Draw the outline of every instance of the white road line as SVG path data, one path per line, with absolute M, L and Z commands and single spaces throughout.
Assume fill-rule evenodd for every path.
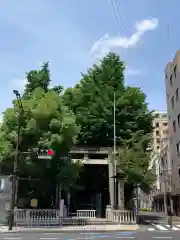
M 180 228 L 180 225 L 176 225 L 176 226 Z
M 172 237 L 167 237 L 163 236 L 165 237 L 152 237 L 152 239 L 172 239 Z
M 153 228 L 148 228 L 148 231 L 155 231 L 155 229 Z
M 124 236 L 120 237 L 116 237 L 116 239 L 134 239 L 134 237 L 127 237 Z
M 19 240 L 23 238 L 10 237 L 4 237 L 1 239 L 8 240 Z
M 180 230 L 180 229 L 174 226 L 173 225 L 171 229 L 174 230 Z M 169 228 L 170 228 L 170 225 L 165 225 Z
M 160 225 L 154 225 L 159 229 L 165 231 L 166 231 L 168 230 L 164 227 Z
M 15 236 L 20 236 L 21 234 L 15 232 L 15 233 L 1 232 L 0 231 L 0 235 L 12 236 L 17 235 Z

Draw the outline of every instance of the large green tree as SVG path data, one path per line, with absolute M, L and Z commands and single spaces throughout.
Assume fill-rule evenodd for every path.
M 116 157 L 117 167 L 117 172 L 119 172 L 123 170 L 125 177 L 125 197 L 126 195 L 125 203 L 129 205 L 129 200 L 132 199 L 133 195 L 133 188 L 140 184 L 141 189 L 146 193 L 148 194 L 150 189 L 151 189 L 151 185 L 155 180 L 156 179 L 155 175 L 151 169 L 148 167 L 150 166 L 151 152 L 145 149 L 146 148 L 143 147 L 147 145 L 147 141 L 151 141 L 152 136 L 149 134 L 144 135 L 140 130 L 139 132 L 133 133 L 130 139 L 126 140 L 124 140 L 120 147 L 118 149 L 118 153 Z
M 27 82 L 24 93 L 21 99 L 23 110 L 19 106 L 19 102 L 16 100 L 13 101 L 13 107 L 9 108 L 4 112 L 0 135 L 1 171 L 7 172 L 11 173 L 14 160 L 17 140 L 18 120 L 20 119 L 21 130 L 20 135 L 20 152 L 18 173 L 18 177 L 23 178 L 31 177 L 33 178 L 37 178 L 41 181 L 25 181 L 20 185 L 31 185 L 30 188 L 37 186 L 35 195 L 42 195 L 47 197 L 52 197 L 55 190 L 56 184 L 60 184 L 65 189 L 69 188 L 75 181 L 78 176 L 80 164 L 73 163 L 68 156 L 68 152 L 76 139 L 79 128 L 76 123 L 76 119 L 74 114 L 67 107 L 63 105 L 62 98 L 60 94 L 62 90 L 62 86 L 57 86 L 51 90 L 49 87 L 50 81 L 50 74 L 48 64 L 44 64 L 40 70 L 27 73 Z M 47 149 L 52 147 L 55 153 L 51 160 L 39 159 L 37 157 L 37 153 L 38 149 Z
M 145 134 L 152 132 L 152 117 L 151 112 L 148 111 L 145 94 L 138 88 L 125 86 L 124 76 L 125 64 L 121 61 L 119 56 L 113 53 L 109 53 L 101 62 L 99 65 L 95 65 L 90 69 L 88 70 L 87 74 L 83 74 L 80 83 L 73 88 L 70 88 L 66 90 L 63 97 L 65 104 L 77 115 L 77 123 L 82 127 L 78 139 L 78 144 L 82 145 L 86 144 L 89 146 L 113 146 L 113 134 L 114 120 L 113 116 L 114 100 L 114 94 L 115 96 L 116 129 L 117 145 L 121 145 L 121 140 L 130 138 L 132 133 L 141 130 Z

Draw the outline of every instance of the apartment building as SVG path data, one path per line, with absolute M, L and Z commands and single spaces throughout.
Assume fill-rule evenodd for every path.
M 153 114 L 154 118 L 153 123 L 153 129 L 154 127 L 152 142 L 151 150 L 152 150 L 151 160 L 149 168 L 150 169 L 156 174 L 156 182 L 153 184 L 151 192 L 147 195 L 142 193 L 140 196 L 140 201 L 142 206 L 146 208 L 151 208 L 153 203 L 154 203 L 156 211 L 163 211 L 163 205 L 164 207 L 163 200 L 163 193 L 164 187 L 163 183 L 164 183 L 162 176 L 162 171 L 163 173 L 161 162 L 161 152 L 167 145 L 167 141 L 164 140 L 168 138 L 168 119 L 167 112 L 165 111 L 155 111 Z
M 153 136 L 153 142 L 152 144 L 153 148 L 153 152 L 155 153 L 159 153 L 162 147 L 163 139 L 167 138 L 168 134 L 168 119 L 167 112 L 163 111 L 156 111 L 152 114 L 154 114 L 153 127 L 154 127 Z
M 153 113 L 154 115 L 153 125 L 154 129 L 153 134 L 152 149 L 152 153 L 151 168 L 154 172 L 156 175 L 156 181 L 152 189 L 153 203 L 155 210 L 158 211 L 163 212 L 164 210 L 164 197 L 165 187 L 168 191 L 172 190 L 170 189 L 169 178 L 169 170 L 166 169 L 170 169 L 169 164 L 170 161 L 169 158 L 168 127 L 168 116 L 166 111 L 156 111 Z
M 177 215 L 180 215 L 180 92 L 179 94 L 180 88 L 180 50 L 178 51 L 177 51 L 175 56 L 173 60 L 167 64 L 165 71 L 166 96 L 167 104 L 168 115 L 169 135 L 170 147 L 169 145 L 170 150 L 170 154 L 172 169 L 172 193 L 171 193 L 173 201 L 173 208 Z

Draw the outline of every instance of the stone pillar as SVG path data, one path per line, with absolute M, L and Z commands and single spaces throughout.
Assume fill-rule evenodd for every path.
M 112 159 L 112 153 L 109 153 L 108 156 L 108 162 L 109 178 L 109 194 L 110 204 L 111 208 L 113 208 L 115 204 L 114 195 L 115 186 L 114 185 L 114 178 L 112 178 L 114 174 L 114 165 Z
M 118 179 L 118 209 L 123 210 L 124 208 L 124 180 Z

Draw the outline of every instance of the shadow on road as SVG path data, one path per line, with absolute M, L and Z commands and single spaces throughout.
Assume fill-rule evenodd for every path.
M 165 220 L 165 218 L 164 214 L 160 213 L 139 213 L 139 224 L 142 225 L 149 225 L 151 221 L 152 222 L 155 224 L 159 222 L 160 221 Z

